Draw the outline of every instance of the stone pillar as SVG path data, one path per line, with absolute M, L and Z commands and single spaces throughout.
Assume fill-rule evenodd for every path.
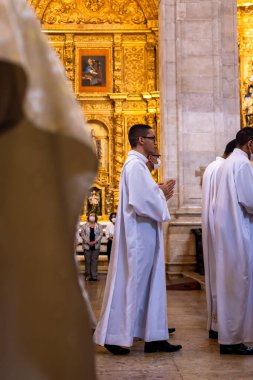
M 186 270 L 193 270 L 195 266 L 195 246 L 193 236 L 190 231 L 192 227 L 200 227 L 201 219 L 201 180 L 204 168 L 219 155 L 223 153 L 226 143 L 234 138 L 240 127 L 239 92 L 237 36 L 237 5 L 235 0 L 160 0 L 159 7 L 159 32 L 161 111 L 161 143 L 163 163 L 163 178 L 176 178 L 177 182 L 176 194 L 169 204 L 173 220 L 169 227 L 165 226 L 166 259 L 168 273 L 176 275 Z

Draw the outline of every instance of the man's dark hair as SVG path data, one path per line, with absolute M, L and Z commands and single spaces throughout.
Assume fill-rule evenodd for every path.
M 253 140 L 253 128 L 251 127 L 244 127 L 237 133 L 236 138 L 236 145 L 239 147 L 241 147 L 247 143 L 248 141 Z
M 146 124 L 134 124 L 130 129 L 128 135 L 129 142 L 132 148 L 134 148 L 136 147 L 138 142 L 138 138 L 142 136 L 147 136 L 149 130 L 153 128 L 152 127 Z
M 225 149 L 224 154 L 225 155 L 227 156 L 231 154 L 236 147 L 237 144 L 236 139 L 231 140 L 228 144 L 227 144 Z

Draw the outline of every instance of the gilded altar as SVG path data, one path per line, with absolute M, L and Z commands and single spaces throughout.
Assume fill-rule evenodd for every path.
M 84 213 L 92 206 L 91 200 L 97 198 L 99 202 L 99 211 L 100 219 L 107 219 L 109 214 L 116 209 L 118 202 L 118 187 L 121 170 L 129 149 L 127 136 L 129 128 L 136 123 L 148 123 L 156 130 L 159 145 L 160 128 L 159 111 L 158 65 L 158 0 L 29 0 L 34 8 L 49 39 L 65 67 L 67 77 L 79 102 L 91 131 L 91 135 L 95 145 L 99 161 L 98 175 L 85 202 Z
M 240 87 L 241 111 L 241 118 L 242 126 L 253 126 L 253 0 L 249 1 L 242 0 L 238 0 L 238 39 L 239 53 Z

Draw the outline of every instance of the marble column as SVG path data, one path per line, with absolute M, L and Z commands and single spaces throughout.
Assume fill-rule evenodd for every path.
M 161 134 L 163 166 L 163 178 L 176 178 L 177 182 L 176 196 L 168 203 L 173 219 L 170 227 L 166 226 L 164 231 L 165 237 L 167 272 L 172 276 L 176 276 L 182 272 L 195 269 L 196 263 L 194 238 L 191 229 L 201 226 L 201 180 L 204 168 L 219 155 L 223 153 L 226 143 L 234 138 L 240 127 L 239 87 L 237 37 L 237 4 L 235 0 L 159 0 L 159 46 L 161 106 Z

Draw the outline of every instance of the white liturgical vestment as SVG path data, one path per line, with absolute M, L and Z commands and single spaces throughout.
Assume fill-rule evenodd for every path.
M 74 250 L 76 223 L 83 207 L 84 197 L 96 173 L 96 159 L 88 135 L 88 131 L 81 112 L 70 91 L 58 59 L 41 32 L 39 23 L 25 0 L 0 0 L 0 197 L 1 201 L 0 226 L 0 380 L 74 380 L 95 379 L 95 373 L 90 321 L 78 281 L 77 269 L 74 257 Z
M 164 258 L 163 238 L 162 233 L 162 222 L 170 219 L 165 197 L 153 179 L 146 165 L 147 160 L 145 156 L 135 151 L 130 151 L 122 172 L 120 182 L 120 193 L 111 258 L 107 279 L 103 304 L 100 318 L 94 336 L 95 343 L 102 345 L 107 344 L 126 346 L 132 346 L 134 336 L 147 341 L 164 340 L 168 338 L 167 312 L 166 307 L 166 292 Z
M 214 246 L 215 239 L 214 228 L 214 212 L 216 199 L 217 185 L 217 172 L 225 160 L 221 157 L 217 157 L 216 160 L 209 164 L 204 172 L 202 186 L 202 236 L 205 271 L 205 277 L 206 293 L 208 317 L 207 329 L 217 331 L 217 301 L 216 278 L 216 264 Z
M 219 340 L 220 344 L 237 344 L 253 341 L 253 231 L 253 169 L 246 153 L 241 150 L 236 148 L 230 156 L 225 161 L 219 171 L 220 179 L 216 201 L 215 216 L 214 220 L 215 226 L 215 244 L 217 279 L 217 296 L 218 328 Z

